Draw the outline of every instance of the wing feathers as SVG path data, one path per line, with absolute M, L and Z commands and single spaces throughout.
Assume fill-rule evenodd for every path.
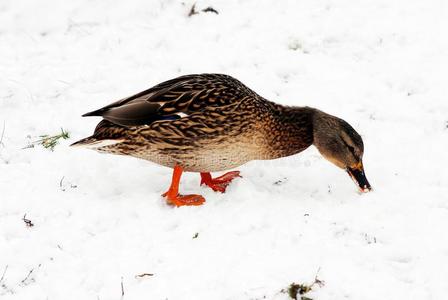
M 157 112 L 160 107 L 160 105 L 156 103 L 150 103 L 146 101 L 136 101 L 134 102 L 130 102 L 124 105 L 117 107 L 109 109 L 101 113 L 101 116 L 105 119 L 122 126 L 134 126 L 147 124 L 159 119 L 157 113 Z
M 149 124 L 157 120 L 176 119 L 192 113 L 200 111 L 208 107 L 219 107 L 224 106 L 242 101 L 250 96 L 256 96 L 256 94 L 237 80 L 227 75 L 219 74 L 202 74 L 198 75 L 186 75 L 163 82 L 151 88 L 130 97 L 115 102 L 98 110 L 93 111 L 85 114 L 82 116 L 101 116 L 105 119 L 116 124 L 124 126 L 135 126 Z

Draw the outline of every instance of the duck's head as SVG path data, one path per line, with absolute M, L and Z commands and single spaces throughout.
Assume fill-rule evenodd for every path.
M 320 111 L 316 111 L 314 115 L 313 126 L 314 144 L 322 155 L 328 160 L 337 166 L 345 170 L 357 185 L 361 192 L 367 192 L 372 189 L 365 175 L 362 160 L 364 149 L 362 138 L 347 122 L 343 120 Z

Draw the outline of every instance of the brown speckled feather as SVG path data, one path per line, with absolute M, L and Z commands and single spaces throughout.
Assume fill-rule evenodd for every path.
M 222 74 L 200 74 L 182 76 L 159 84 L 149 89 L 132 96 L 113 103 L 98 110 L 84 114 L 83 116 L 101 116 L 110 121 L 118 125 L 129 126 L 136 126 L 149 123 L 169 117 L 176 118 L 183 114 L 189 114 L 200 111 L 209 107 L 221 107 L 243 101 L 248 98 L 257 96 L 253 91 L 248 88 L 239 81 L 230 76 Z

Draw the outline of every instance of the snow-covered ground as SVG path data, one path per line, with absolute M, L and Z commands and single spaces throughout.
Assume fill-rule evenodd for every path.
M 448 2 L 441 0 L 378 0 L 198 1 L 195 9 L 201 13 L 188 17 L 193 1 L 155 0 L 101 1 L 1 0 L 0 7 L 0 297 L 4 299 L 194 299 L 265 299 L 286 300 L 290 296 L 280 291 L 292 283 L 312 283 L 316 275 L 326 284 L 306 295 L 314 300 L 447 299 L 448 289 L 448 82 Z M 240 168 L 244 177 L 235 181 L 224 195 L 199 186 L 199 175 L 188 172 L 182 179 L 181 191 L 203 194 L 208 201 L 202 207 L 168 207 L 160 195 L 169 185 L 172 170 L 144 161 L 71 148 L 67 145 L 91 134 L 98 118 L 80 118 L 81 114 L 180 74 L 218 72 L 233 75 L 270 100 L 291 105 L 309 105 L 346 119 L 362 134 L 365 145 L 364 165 L 374 191 L 360 196 L 348 176 L 321 157 L 314 147 L 296 156 L 274 161 L 252 162 Z M 44 134 L 57 134 L 62 126 L 72 137 L 60 143 L 52 152 L 40 146 L 21 149 Z M 24 214 L 35 225 L 29 228 L 22 219 Z M 200 11 L 210 5 L 220 13 Z M 154 276 L 137 277 L 146 272 Z

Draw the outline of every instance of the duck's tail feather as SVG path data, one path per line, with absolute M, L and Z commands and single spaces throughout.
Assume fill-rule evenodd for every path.
M 74 143 L 69 146 L 78 147 L 83 147 L 93 149 L 97 149 L 103 147 L 112 145 L 123 142 L 125 140 L 123 139 L 107 139 L 99 140 L 93 136 L 87 138 L 85 138 Z
M 126 128 L 118 126 L 106 120 L 102 120 L 96 127 L 93 135 L 89 137 L 80 140 L 70 145 L 76 147 L 84 147 L 94 149 L 119 143 L 125 141 L 124 134 Z

